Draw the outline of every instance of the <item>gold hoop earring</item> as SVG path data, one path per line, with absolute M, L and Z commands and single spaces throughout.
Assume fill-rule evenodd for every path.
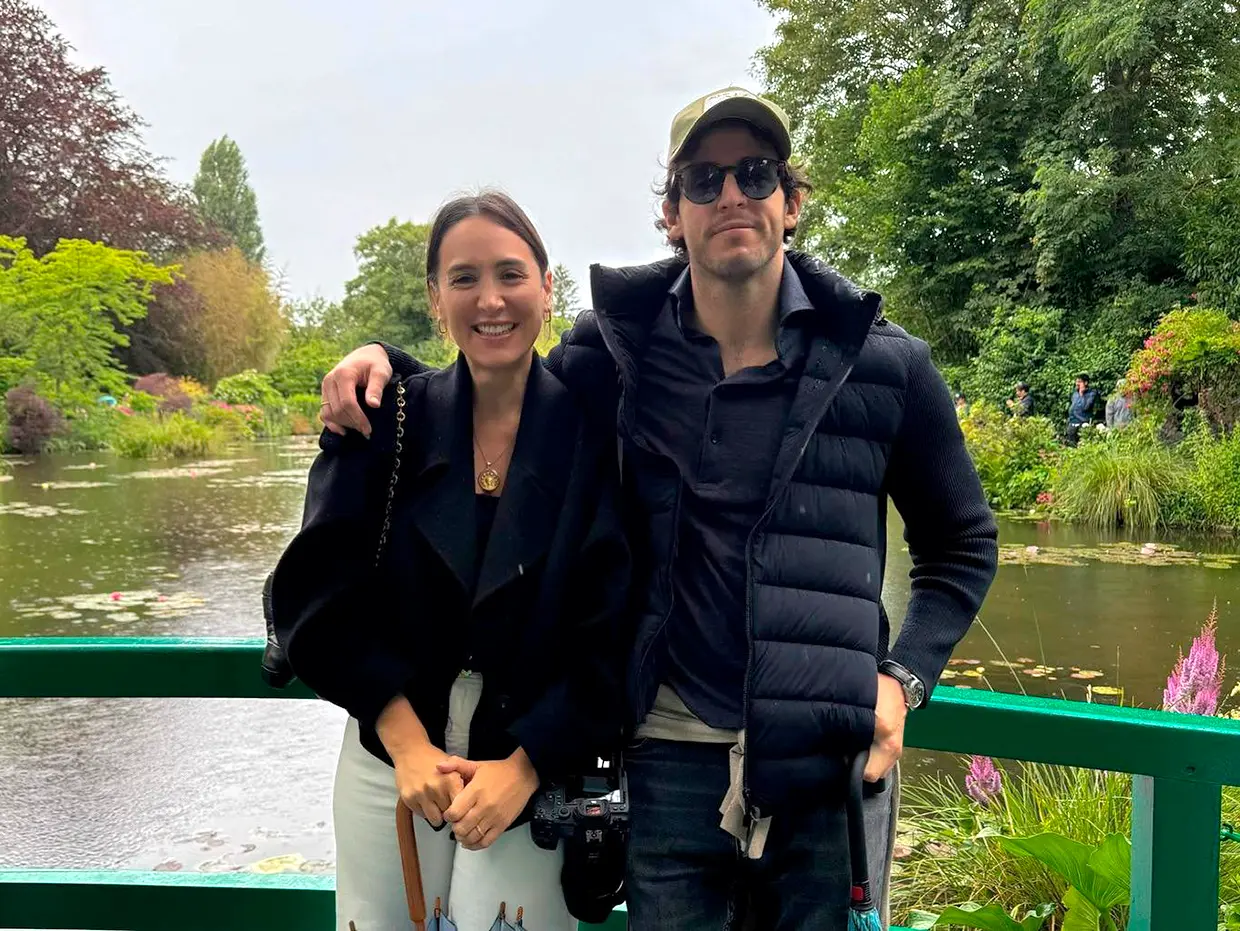
M 442 318 L 436 319 L 436 329 L 439 336 L 443 339 L 447 339 L 448 335 L 448 331 L 445 323 Z

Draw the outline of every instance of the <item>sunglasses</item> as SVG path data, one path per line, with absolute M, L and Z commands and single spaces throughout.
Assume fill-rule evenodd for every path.
M 692 163 L 678 170 L 677 174 L 683 195 L 691 202 L 701 205 L 712 203 L 721 195 L 726 178 L 729 173 L 734 173 L 739 190 L 747 199 L 762 200 L 770 197 L 781 184 L 786 163 L 776 159 L 761 157 L 745 157 L 733 166 L 723 166 L 708 162 Z

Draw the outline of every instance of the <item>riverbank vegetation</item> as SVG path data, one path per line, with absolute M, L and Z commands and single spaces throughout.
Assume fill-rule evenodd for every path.
M 909 780 L 902 788 L 901 817 L 893 891 L 896 923 L 919 928 L 933 927 L 936 914 L 945 917 L 939 926 L 992 929 L 1013 927 L 992 913 L 988 923 L 971 923 L 949 905 L 969 912 L 981 908 L 1020 919 L 1032 910 L 1045 919 L 1045 927 L 1063 927 L 1069 882 L 1061 870 L 1051 869 L 1029 850 L 1052 842 L 1063 852 L 1084 857 L 1106 843 L 1115 848 L 1121 867 L 1115 876 L 1127 890 L 1127 839 L 1131 834 L 1132 782 L 1130 775 L 1027 763 L 999 763 L 983 756 L 963 760 L 959 772 Z M 1215 644 L 1217 612 L 1212 612 L 1198 637 L 1172 667 L 1163 696 L 1164 711 L 1240 718 L 1236 703 L 1240 684 L 1228 692 L 1225 663 Z M 1240 846 L 1225 842 L 1221 849 L 1220 928 L 1240 927 Z M 1224 788 L 1223 821 L 1240 824 L 1240 788 Z M 1112 928 L 1125 928 L 1127 897 L 1122 895 L 1100 911 L 1113 917 Z M 1098 928 L 1096 923 L 1070 926 Z

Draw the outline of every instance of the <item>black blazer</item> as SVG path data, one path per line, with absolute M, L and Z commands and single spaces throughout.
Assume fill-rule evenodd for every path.
M 378 567 L 374 561 L 395 459 L 396 383 L 388 386 L 380 410 L 372 414 L 372 439 L 352 431 L 343 437 L 323 431 L 320 454 L 311 469 L 302 529 L 286 549 L 273 576 L 272 602 L 275 625 L 294 671 L 309 687 L 359 720 L 364 747 L 391 763 L 373 728 L 378 716 L 394 695 L 405 693 L 436 746 L 443 747 L 450 689 L 469 653 L 485 684 L 470 729 L 469 758 L 501 759 L 523 746 L 542 780 L 561 777 L 616 745 L 623 723 L 623 671 L 632 637 L 625 624 L 630 558 L 616 509 L 617 461 L 614 424 L 587 416 L 536 356 L 530 369 L 519 428 L 486 552 L 476 573 L 472 406 L 472 381 L 464 358 L 446 370 L 406 377 L 406 414 L 390 528 Z

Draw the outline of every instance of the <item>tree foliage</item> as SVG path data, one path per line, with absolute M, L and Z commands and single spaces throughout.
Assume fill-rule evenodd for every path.
M 426 284 L 426 250 L 429 225 L 392 220 L 368 230 L 358 237 L 354 250 L 359 266 L 357 275 L 346 284 L 344 300 L 325 323 L 326 329 L 345 343 L 354 344 L 373 339 L 382 339 L 397 345 L 410 346 L 433 335 Z
M 209 224 L 224 232 L 251 263 L 261 264 L 265 257 L 265 245 L 259 221 L 256 195 L 250 184 L 245 161 L 237 144 L 226 135 L 211 142 L 203 153 L 192 190 L 201 216 Z
M 552 269 L 553 283 L 553 317 L 563 320 L 574 318 L 580 307 L 579 287 L 566 266 L 558 264 Z
M 182 270 L 186 280 L 202 303 L 193 328 L 202 350 L 201 370 L 188 372 L 206 382 L 213 383 L 226 376 L 250 369 L 264 371 L 270 368 L 284 340 L 286 324 L 280 299 L 273 291 L 267 274 L 263 269 L 248 262 L 236 246 L 225 249 L 194 253 L 182 260 Z
M 31 363 L 30 372 L 55 394 L 101 390 L 120 393 L 126 377 L 112 353 L 128 341 L 121 328 L 144 316 L 154 284 L 171 282 L 173 270 L 152 264 L 144 254 L 80 240 L 66 240 L 39 259 L 21 238 L 0 237 L 0 355 L 26 359 Z
M 816 190 L 801 226 L 802 243 L 887 295 L 890 316 L 930 341 L 940 361 L 969 367 L 979 354 L 1001 376 L 971 385 L 997 402 L 1010 390 L 1013 377 L 1035 381 L 1040 360 L 1065 373 L 1078 364 L 1099 379 L 1116 377 L 1162 312 L 1197 289 L 1234 313 L 1240 289 L 1240 158 L 1240 17 L 1228 0 L 1149 0 L 1138 5 L 1116 0 L 977 0 L 961 4 L 930 0 L 759 0 L 780 19 L 775 41 L 758 55 L 769 90 L 798 123 L 797 142 Z M 1021 361 L 1016 347 L 1028 344 L 1037 352 Z
M 0 233 L 24 238 L 36 256 L 52 250 L 60 239 L 96 239 L 119 248 L 143 250 L 157 256 L 207 240 L 186 195 L 166 179 L 157 160 L 142 146 L 140 119 L 117 97 L 103 68 L 81 68 L 69 60 L 71 48 L 44 13 L 27 0 L 0 0 Z

